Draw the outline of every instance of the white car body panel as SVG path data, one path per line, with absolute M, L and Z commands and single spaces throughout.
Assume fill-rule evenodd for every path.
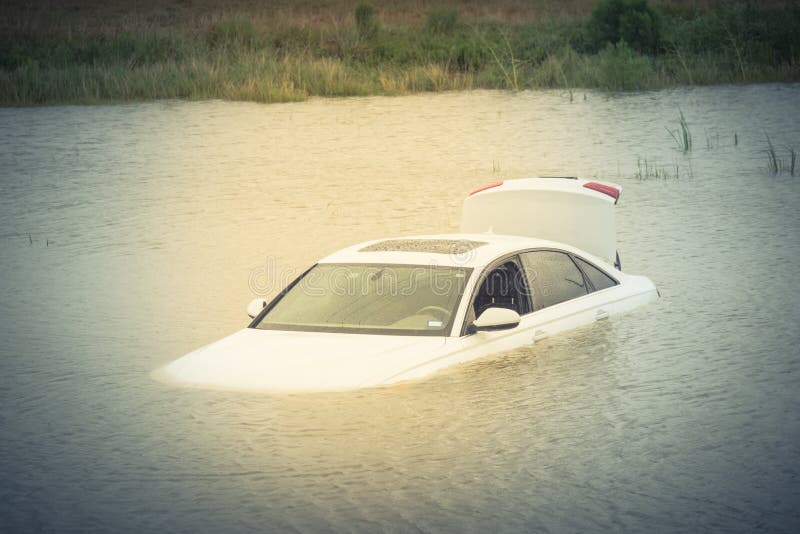
M 481 331 L 465 336 L 454 336 L 447 338 L 446 346 L 422 364 L 410 366 L 402 373 L 373 380 L 360 386 L 381 385 L 424 377 L 436 371 L 456 364 L 463 363 L 497 353 L 507 351 L 540 341 L 551 335 L 608 318 L 613 315 L 628 311 L 657 298 L 657 290 L 646 277 L 630 277 L 630 285 L 625 288 L 618 286 L 597 292 L 524 315 L 519 326 L 509 330 L 489 331 Z
M 376 368 L 387 374 L 400 373 L 410 357 L 432 354 L 444 347 L 447 337 L 400 336 L 264 330 L 245 328 L 229 336 L 180 358 L 162 370 L 162 375 L 177 382 L 200 386 L 233 388 L 247 390 L 293 391 L 336 390 L 357 388 L 365 384 L 374 384 Z
M 497 234 L 528 236 L 568 244 L 602 258 L 613 263 L 616 253 L 616 231 L 614 217 L 614 209 L 617 199 L 587 187 L 591 184 L 614 188 L 620 195 L 622 187 L 608 182 L 601 183 L 574 179 L 518 179 L 504 182 L 500 185 L 483 190 L 466 198 L 462 206 L 461 233 L 478 233 L 491 232 Z
M 625 312 L 658 298 L 656 287 L 647 277 L 624 274 L 609 264 L 609 236 L 591 236 L 584 242 L 596 253 L 568 244 L 522 235 L 483 233 L 462 233 L 412 237 L 405 240 L 475 241 L 485 244 L 461 254 L 399 251 L 361 251 L 366 247 L 386 241 L 378 240 L 352 246 L 329 255 L 317 263 L 324 264 L 369 264 L 467 267 L 473 269 L 457 307 L 452 330 L 440 336 L 425 336 L 268 330 L 246 328 L 172 362 L 157 373 L 160 378 L 178 384 L 235 389 L 280 391 L 328 391 L 380 386 L 424 377 L 440 369 L 533 343 L 560 332 Z M 482 275 L 497 262 L 521 252 L 541 249 L 562 251 L 578 256 L 609 274 L 618 281 L 617 285 L 525 314 L 515 328 L 465 334 L 465 321 L 469 314 L 473 297 Z M 518 199 L 509 193 L 543 188 L 547 194 L 577 188 L 575 210 L 588 209 L 603 224 L 605 233 L 613 231 L 613 219 L 608 225 L 606 209 L 613 210 L 614 204 L 595 191 L 584 193 L 581 180 L 559 185 L 560 180 L 542 180 L 548 185 L 514 184 L 499 192 L 482 191 L 476 195 L 495 199 L 490 203 L 497 208 L 496 199 L 505 198 L 517 208 Z M 489 220 L 466 208 L 462 226 L 481 227 Z M 521 219 L 504 218 L 495 212 L 499 225 L 507 232 L 513 231 L 509 224 L 521 224 Z M 565 231 L 548 221 L 543 227 L 551 234 Z M 571 208 L 560 210 L 569 219 L 581 216 Z M 530 216 L 519 234 L 524 234 L 538 216 Z M 555 212 L 541 208 L 552 218 Z M 568 232 L 580 232 L 572 225 Z M 572 242 L 581 242 L 581 238 L 571 238 Z

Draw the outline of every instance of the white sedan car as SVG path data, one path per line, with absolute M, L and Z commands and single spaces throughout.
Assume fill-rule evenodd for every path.
M 620 194 L 618 185 L 563 178 L 506 181 L 475 191 L 464 203 L 461 233 L 376 240 L 349 247 L 321 259 L 270 301 L 255 299 L 247 309 L 253 320 L 246 328 L 170 363 L 161 374 L 172 382 L 202 386 L 281 391 L 339 390 L 383 385 L 423 377 L 448 366 L 533 343 L 561 331 L 607 318 L 658 298 L 656 288 L 648 278 L 620 272 L 613 225 L 613 208 Z M 550 239 L 525 235 L 534 232 Z

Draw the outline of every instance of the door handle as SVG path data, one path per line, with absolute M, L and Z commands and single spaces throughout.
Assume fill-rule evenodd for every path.
M 538 329 L 534 331 L 533 340 L 534 342 L 538 341 L 547 337 L 547 332 L 543 330 L 539 329 Z
M 600 320 L 607 319 L 609 316 L 609 312 L 605 310 L 601 309 L 598 309 L 595 316 L 595 319 L 599 321 Z

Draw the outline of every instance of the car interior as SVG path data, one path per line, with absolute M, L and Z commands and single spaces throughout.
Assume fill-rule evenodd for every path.
M 476 318 L 487 309 L 491 307 L 499 307 L 513 310 L 521 315 L 528 312 L 528 306 L 523 277 L 520 269 L 515 261 L 509 261 L 494 269 L 488 274 L 482 283 L 473 302 L 473 311 Z

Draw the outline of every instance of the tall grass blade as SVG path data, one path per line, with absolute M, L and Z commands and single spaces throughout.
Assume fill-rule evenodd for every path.
M 675 141 L 679 149 L 684 152 L 689 152 L 692 148 L 692 135 L 682 110 L 679 108 L 680 121 L 679 119 L 680 130 L 677 129 L 673 131 L 666 127 L 665 128 L 670 134 Z
M 506 81 L 508 87 L 509 87 L 516 91 L 519 90 L 517 73 L 512 50 L 511 59 L 513 76 L 509 74 L 504 63 L 499 57 L 495 50 L 488 41 L 478 30 L 476 26 L 472 26 L 475 33 L 486 47 L 490 53 L 496 64 L 501 71 Z M 510 51 L 511 49 L 507 36 L 504 33 L 502 34 Z
M 768 134 L 765 133 L 766 138 L 768 146 L 767 150 L 768 164 L 768 168 L 771 173 L 775 175 L 779 174 L 781 170 L 781 165 L 776 153 L 774 147 Z
M 679 107 L 680 119 L 680 124 L 682 132 L 683 144 L 683 151 L 686 152 L 691 151 L 692 147 L 692 135 L 689 129 L 688 124 L 681 109 Z

